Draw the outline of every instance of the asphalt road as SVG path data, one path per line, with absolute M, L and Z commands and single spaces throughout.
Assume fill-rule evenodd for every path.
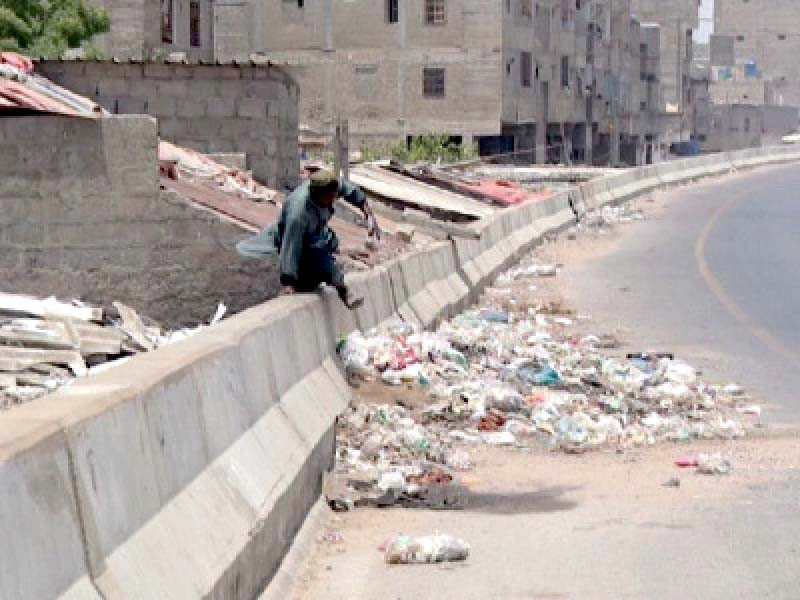
M 295 588 L 281 591 L 279 598 L 336 600 L 381 599 L 669 600 L 800 599 L 800 437 L 785 434 L 780 438 L 701 442 L 685 446 L 664 445 L 640 451 L 591 453 L 579 456 L 475 447 L 475 469 L 468 474 L 474 499 L 464 511 L 389 510 L 364 509 L 338 516 L 329 512 L 292 570 Z M 587 246 L 590 256 L 565 262 L 563 289 L 580 312 L 589 313 L 604 332 L 616 327 L 626 332 L 626 342 L 643 348 L 671 350 L 707 371 L 707 375 L 739 381 L 752 388 L 759 401 L 771 404 L 767 419 L 797 424 L 800 416 L 800 326 L 800 238 L 796 233 L 800 207 L 795 190 L 800 189 L 800 167 L 784 167 L 733 176 L 660 195 L 652 219 L 620 228 L 620 235 L 600 249 Z M 376 548 L 387 536 L 398 532 L 425 534 L 437 531 L 458 535 L 472 544 L 472 553 L 465 565 L 386 566 Z M 673 463 L 678 454 L 720 451 L 732 460 L 733 474 L 710 478 L 677 469 Z M 341 542 L 320 541 L 328 530 L 342 535 Z M 680 477 L 679 489 L 661 485 L 671 477 Z
M 755 399 L 766 407 L 765 420 L 774 423 L 800 424 L 800 166 L 793 165 L 745 173 L 672 191 L 665 198 L 664 208 L 646 222 L 627 227 L 613 251 L 566 267 L 564 274 L 570 302 L 599 322 L 626 330 L 643 349 L 672 350 L 713 377 L 741 382 L 754 392 Z

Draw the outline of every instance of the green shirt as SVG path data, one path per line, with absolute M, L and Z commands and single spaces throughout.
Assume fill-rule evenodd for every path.
M 279 259 L 281 282 L 287 285 L 304 277 L 300 270 L 300 261 L 304 251 L 320 251 L 332 254 L 338 250 L 338 239 L 328 224 L 334 213 L 333 209 L 320 206 L 311 199 L 309 182 L 307 181 L 294 190 L 287 199 L 283 207 L 278 222 L 268 227 L 255 236 L 241 241 L 237 246 L 238 253 L 249 257 Z M 366 196 L 360 188 L 348 182 L 340 182 L 337 195 L 355 207 L 362 208 L 366 201 Z M 343 275 L 334 261 L 327 261 L 325 268 L 327 275 L 326 283 L 339 284 L 343 282 Z

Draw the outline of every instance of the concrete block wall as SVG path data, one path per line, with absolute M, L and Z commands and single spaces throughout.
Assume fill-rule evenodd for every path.
M 107 304 L 117 299 L 170 326 L 205 322 L 214 312 L 219 301 L 224 302 L 235 312 L 269 298 L 280 287 L 276 273 L 259 261 L 242 261 L 233 249 L 235 242 L 247 235 L 239 227 L 159 190 L 156 121 L 148 116 L 122 116 L 95 120 L 43 115 L 0 119 L 0 269 L 3 273 L 2 290 L 43 296 L 78 297 Z
M 114 114 L 148 114 L 157 118 L 159 135 L 164 139 L 203 152 L 246 152 L 247 165 L 257 178 L 269 186 L 278 189 L 297 183 L 299 174 L 298 135 L 298 85 L 284 70 L 274 66 L 195 65 L 148 63 L 125 63 L 81 61 L 42 61 L 37 64 L 37 71 L 55 82 L 77 93 L 91 98 Z

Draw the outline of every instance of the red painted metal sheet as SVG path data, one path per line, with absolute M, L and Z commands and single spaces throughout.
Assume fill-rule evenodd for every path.
M 551 194 L 548 192 L 533 192 L 511 182 L 499 180 L 486 179 L 474 182 L 455 183 L 455 187 L 461 187 L 465 190 L 469 190 L 480 193 L 493 199 L 502 204 L 509 206 L 517 205 L 527 202 L 536 202 L 548 198 Z
M 0 108 L 7 109 L 23 109 L 41 112 L 62 114 L 70 116 L 87 116 L 30 88 L 23 83 L 7 79 L 0 78 L 0 98 L 2 102 Z

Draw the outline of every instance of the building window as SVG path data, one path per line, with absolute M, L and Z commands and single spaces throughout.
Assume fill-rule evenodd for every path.
M 532 83 L 532 54 L 529 52 L 521 52 L 520 57 L 520 70 L 521 86 L 525 88 L 530 88 Z
M 423 96 L 429 98 L 441 98 L 445 97 L 445 68 L 425 68 L 423 74 Z
M 737 35 L 736 38 L 737 41 L 741 42 L 745 39 L 743 35 Z
M 647 44 L 640 44 L 640 81 L 647 81 L 647 59 L 648 49 Z
M 785 41 L 787 38 L 786 34 L 778 34 L 778 39 L 782 41 Z
M 200 22 L 200 5 L 198 1 L 192 1 L 189 6 L 190 20 L 190 45 L 193 47 L 201 47 Z
M 446 22 L 446 11 L 445 0 L 425 0 L 425 23 L 428 25 L 444 25 Z
M 520 16 L 529 20 L 533 20 L 533 5 L 532 0 L 520 0 L 519 6 Z
M 387 17 L 388 23 L 399 23 L 399 0 L 387 0 Z
M 173 15 L 173 0 L 161 0 L 161 41 L 165 44 L 173 44 L 173 32 L 174 28 Z
M 569 88 L 570 83 L 569 78 L 569 56 L 562 56 L 561 61 L 561 88 Z

